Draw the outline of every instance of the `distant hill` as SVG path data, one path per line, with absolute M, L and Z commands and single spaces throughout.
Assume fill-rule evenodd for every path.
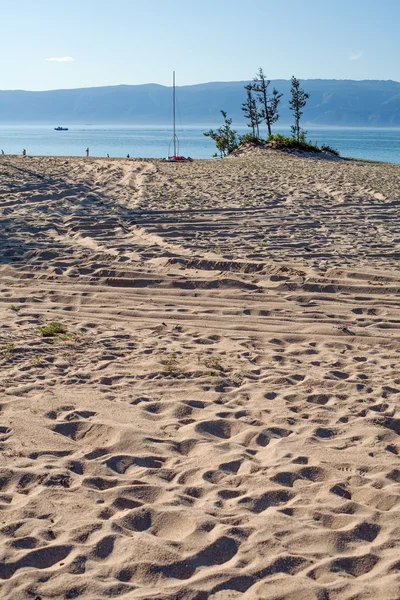
M 74 124 L 167 124 L 171 122 L 172 100 L 171 88 L 155 84 L 127 85 L 34 92 L 30 91 L 0 91 L 0 123 L 16 124 L 20 123 L 65 125 Z M 301 80 L 301 85 L 310 95 L 303 117 L 303 125 L 350 126 L 400 126 L 400 83 L 393 81 L 361 80 Z M 217 82 L 177 87 L 177 119 L 180 125 L 203 124 L 217 124 L 221 122 L 220 109 L 227 111 L 237 125 L 244 122 L 240 106 L 245 99 L 244 85 L 248 82 Z M 293 121 L 288 105 L 290 84 L 289 80 L 275 80 L 270 83 L 284 94 L 280 110 L 280 124 L 288 124 Z

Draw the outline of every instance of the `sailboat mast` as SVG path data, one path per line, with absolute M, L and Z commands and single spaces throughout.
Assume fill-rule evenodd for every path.
M 175 71 L 173 71 L 173 104 L 172 108 L 173 116 L 173 140 L 170 141 L 168 149 L 168 158 L 174 159 L 179 153 L 179 142 L 178 138 L 176 134 L 176 96 L 175 75 Z M 173 141 L 173 155 L 171 158 L 170 154 L 172 143 Z
M 174 151 L 174 156 L 178 155 L 177 154 L 176 143 L 176 119 L 175 112 L 176 114 L 175 103 L 175 71 L 173 71 L 173 131 Z

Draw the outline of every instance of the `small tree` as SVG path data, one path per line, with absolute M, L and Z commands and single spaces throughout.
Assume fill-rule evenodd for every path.
M 300 128 L 300 118 L 303 113 L 301 109 L 306 105 L 306 102 L 310 95 L 300 88 L 300 81 L 293 76 L 292 75 L 291 84 L 291 89 L 290 89 L 292 98 L 289 102 L 290 110 L 292 110 L 294 117 L 294 123 L 291 127 L 292 134 L 294 139 L 298 142 L 305 141 L 306 131 Z
M 278 107 L 282 94 L 274 87 L 272 93 L 272 99 L 268 93 L 268 88 L 271 82 L 266 78 L 262 68 L 260 67 L 252 85 L 253 90 L 258 93 L 258 100 L 262 108 L 260 115 L 261 119 L 265 120 L 267 125 L 268 135 L 271 135 L 271 125 L 279 119 Z
M 203 134 L 207 137 L 211 137 L 214 141 L 222 157 L 228 154 L 238 147 L 239 139 L 236 131 L 231 129 L 232 119 L 227 117 L 226 111 L 220 110 L 224 120 L 224 125 L 216 130 L 211 129 Z
M 257 108 L 257 104 L 255 99 L 252 93 L 253 85 L 249 84 L 244 87 L 247 91 L 247 98 L 245 103 L 242 103 L 242 110 L 245 116 L 249 120 L 248 127 L 252 127 L 253 137 L 259 137 L 259 126 L 261 118 L 261 115 Z
M 280 100 L 283 94 L 278 92 L 277 88 L 273 88 L 272 97 L 269 104 L 268 108 L 269 120 L 270 124 L 277 122 L 279 118 L 278 105 L 279 107 Z

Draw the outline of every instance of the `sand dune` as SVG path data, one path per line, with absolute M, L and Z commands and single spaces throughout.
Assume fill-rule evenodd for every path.
M 9 600 L 130 598 L 165 600 L 362 600 L 372 598 L 396 600 L 400 597 L 398 548 L 400 533 L 399 403 L 400 313 L 400 166 L 355 161 L 323 161 L 269 152 L 180 165 L 148 160 L 0 157 L 0 314 L 0 597 Z M 61 325 L 57 334 L 44 329 L 54 322 Z

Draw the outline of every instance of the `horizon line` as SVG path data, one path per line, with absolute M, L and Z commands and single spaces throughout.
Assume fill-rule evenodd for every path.
M 135 87 L 156 86 L 168 89 L 172 89 L 173 85 L 165 85 L 153 82 L 149 82 L 147 83 L 134 84 L 126 83 L 122 83 L 107 85 L 95 85 L 79 87 L 63 88 L 57 88 L 34 90 L 18 88 L 10 89 L 0 89 L 0 92 L 18 92 L 35 93 L 52 92 L 69 91 L 95 89 L 122 87 Z M 400 82 L 392 79 L 356 79 L 318 78 L 297 78 L 302 82 L 313 81 L 358 82 L 372 82 L 393 83 L 400 84 Z M 209 81 L 192 84 L 176 85 L 177 88 L 193 87 L 211 84 L 218 84 L 247 83 L 254 80 L 252 79 L 245 79 L 243 80 Z M 290 82 L 290 79 L 279 78 L 271 79 L 268 81 L 275 82 Z

